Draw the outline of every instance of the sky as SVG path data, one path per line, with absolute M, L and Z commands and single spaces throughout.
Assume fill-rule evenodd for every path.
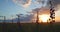
M 17 2 L 17 5 L 14 1 L 14 0 L 0 0 L 0 16 L 7 16 L 5 17 L 9 18 L 13 15 L 14 16 L 16 16 L 16 14 L 21 14 L 19 13 L 24 14 L 25 14 L 32 9 L 39 7 L 40 7 L 39 3 L 38 6 L 36 4 L 32 4 L 30 5 L 28 2 L 28 5 L 24 5 L 24 6 L 19 3 L 19 5 Z M 23 7 L 25 6 L 29 6 L 29 5 L 31 6 L 29 7 Z M 18 0 L 15 0 L 16 1 Z M 24 1 L 25 0 L 23 0 L 23 1 Z
M 17 16 L 16 16 L 17 14 L 23 14 L 25 16 L 29 14 L 28 12 L 31 12 L 34 13 L 33 11 L 35 10 L 39 10 L 41 8 L 43 9 L 44 8 L 44 9 L 47 9 L 49 5 L 48 2 L 49 0 L 0 0 L 0 16 L 6 16 L 6 19 L 11 19 L 13 15 L 13 18 L 16 18 Z M 56 8 L 56 11 L 55 12 L 56 12 L 56 19 L 57 21 L 60 21 L 60 2 L 59 2 L 60 0 L 55 0 L 51 2 L 54 2 L 53 4 L 54 4 L 54 6 Z M 0 19 L 2 19 L 2 17 L 0 17 Z M 43 7 L 43 8 L 42 7 Z M 46 7 L 47 7 L 47 8 Z M 47 13 L 48 14 L 48 13 Z M 28 18 L 28 17 L 27 18 Z

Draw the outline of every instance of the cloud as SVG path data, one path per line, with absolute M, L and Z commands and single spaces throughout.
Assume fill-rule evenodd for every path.
M 55 6 L 60 4 L 60 0 L 54 0 L 52 1 Z
M 22 6 L 26 8 L 30 6 L 32 2 L 33 3 L 38 4 L 42 4 L 43 7 L 47 5 L 47 1 L 49 0 L 35 0 L 34 2 L 31 0 L 14 0 L 12 1 L 18 5 Z
M 14 0 L 12 1 L 18 5 L 19 5 L 23 6 L 25 8 L 29 7 L 31 3 L 32 0 Z
M 52 3 L 56 10 L 58 8 L 56 8 L 59 4 L 60 6 L 60 0 L 35 0 L 35 3 L 38 4 L 42 4 L 43 7 L 46 7 L 44 6 L 49 7 L 50 4 L 49 1 L 52 1 Z
M 60 0 L 54 0 L 54 6 L 56 11 L 60 11 L 59 8 L 60 10 Z
M 32 22 L 32 20 L 34 16 L 32 14 L 28 15 L 30 14 L 22 15 L 18 14 L 20 15 L 20 21 L 21 23 L 25 22 L 23 23 L 27 23 L 30 22 L 28 23 Z M 18 21 L 18 18 L 16 18 L 12 19 L 16 22 Z
M 38 4 L 39 3 L 39 4 L 41 3 L 44 4 L 43 7 L 39 8 L 32 9 L 32 13 L 33 13 L 33 15 L 31 14 L 25 17 L 21 18 L 21 21 L 31 21 L 31 20 L 35 20 L 36 19 L 36 12 L 39 11 L 39 14 L 50 14 L 49 8 L 47 8 L 47 5 L 49 5 L 48 1 L 49 2 L 48 0 L 36 0 Z M 22 4 L 23 7 L 28 7 L 32 3 L 31 1 L 33 0 L 26 0 L 26 2 L 23 1 L 21 0 L 14 0 L 14 3 L 20 4 L 19 5 Z M 54 6 L 56 9 L 60 9 L 59 7 L 60 7 L 60 0 L 54 0 L 52 1 Z M 44 6 L 46 6 L 45 8 Z M 18 3 L 18 2 L 20 2 Z M 48 3 L 48 4 L 47 4 Z
M 27 7 L 30 6 L 31 2 L 31 0 L 27 0 L 27 1 L 23 6 L 23 7 Z
M 38 10 L 39 14 L 49 14 L 50 13 L 49 8 L 45 7 L 40 7 L 42 8 L 37 8 L 32 10 L 32 13 L 36 14 Z
M 43 7 L 47 5 L 48 0 L 36 0 L 35 2 L 39 4 L 42 4 Z
M 39 15 L 44 14 L 48 14 L 49 16 L 50 13 L 49 8 L 43 7 L 39 8 L 32 9 L 31 13 L 33 14 L 32 18 L 30 18 L 33 22 L 36 22 L 37 12 L 38 10 L 39 14 Z M 33 19 L 34 20 L 32 20 L 32 19 Z
M 60 0 L 48 0 L 48 4 L 46 5 L 50 5 L 49 1 L 51 1 L 53 6 L 53 8 L 54 6 L 56 10 L 57 8 L 60 4 Z

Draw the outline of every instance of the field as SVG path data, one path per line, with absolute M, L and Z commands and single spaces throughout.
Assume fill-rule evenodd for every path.
M 3 23 L 5 24 L 1 23 L 0 24 L 0 32 L 60 32 L 60 23 L 56 23 L 52 24 L 48 23 L 41 23 L 38 25 L 35 23 L 21 23 L 21 26 L 19 23 L 19 25 L 16 23 Z

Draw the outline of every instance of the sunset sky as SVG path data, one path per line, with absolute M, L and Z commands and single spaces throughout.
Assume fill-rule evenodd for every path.
M 0 0 L 0 16 L 6 16 L 6 19 L 11 19 L 13 15 L 13 18 L 16 18 L 17 17 L 16 14 L 23 14 L 23 16 L 27 19 L 31 16 L 32 18 L 31 12 L 32 13 L 35 15 L 37 10 L 38 11 L 41 12 L 38 14 L 49 14 L 49 0 Z M 55 12 L 56 17 L 55 15 L 56 18 L 55 19 L 56 21 L 60 21 L 60 0 L 54 0 L 52 1 L 56 11 Z M 1 20 L 3 18 L 1 17 L 0 17 Z M 30 16 L 26 16 L 26 15 L 30 15 Z M 31 13 L 29 13 L 30 11 Z M 34 17 L 34 16 L 33 15 L 33 17 Z M 31 18 L 30 17 L 30 19 L 31 19 Z

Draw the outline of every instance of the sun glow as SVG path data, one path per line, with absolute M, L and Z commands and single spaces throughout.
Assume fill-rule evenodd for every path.
M 47 22 L 50 17 L 48 16 L 50 15 L 44 14 L 40 15 L 39 14 L 39 18 L 40 22 Z

